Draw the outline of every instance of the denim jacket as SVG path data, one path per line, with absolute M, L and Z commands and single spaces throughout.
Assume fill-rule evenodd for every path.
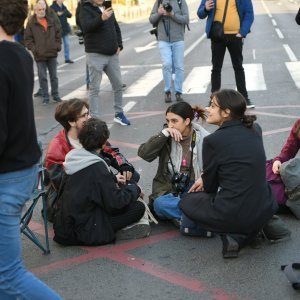
M 240 20 L 240 33 L 243 37 L 247 37 L 246 36 L 250 31 L 251 26 L 254 20 L 254 15 L 252 1 L 250 0 L 236 0 L 236 4 Z M 218 0 L 214 0 L 214 8 L 209 11 L 205 11 L 205 6 L 206 0 L 202 0 L 197 12 L 197 14 L 200 19 L 204 19 L 208 16 L 205 30 L 208 38 L 209 38 L 209 35 L 214 18 L 216 10 L 216 1 Z

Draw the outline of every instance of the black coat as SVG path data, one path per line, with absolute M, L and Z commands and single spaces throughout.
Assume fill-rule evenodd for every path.
M 72 14 L 71 13 L 63 3 L 61 7 L 55 2 L 52 2 L 54 3 L 50 6 L 53 11 L 57 14 L 57 12 L 62 12 L 64 13 L 60 16 L 57 15 L 58 18 L 61 24 L 62 34 L 63 37 L 71 32 L 71 30 L 70 26 L 67 20 L 67 18 L 71 18 L 72 16 Z
M 90 53 L 99 53 L 105 55 L 112 55 L 116 54 L 118 48 L 123 49 L 121 32 L 118 24 L 115 18 L 114 13 L 107 21 L 102 21 L 101 17 L 102 13 L 99 7 L 93 6 L 90 2 L 85 2 L 80 9 L 80 22 L 84 37 L 85 52 Z
M 187 194 L 180 203 L 181 208 L 186 215 L 192 219 L 196 220 L 202 224 L 204 228 L 216 232 L 249 234 L 263 227 L 276 211 L 277 207 L 276 201 L 266 180 L 265 165 L 266 160 L 262 137 L 261 128 L 256 123 L 253 128 L 247 128 L 239 121 L 232 120 L 224 123 L 220 128 L 210 135 L 204 138 L 203 147 L 203 174 L 202 176 L 205 192 Z
M 59 199 L 60 207 L 54 221 L 54 240 L 59 243 L 66 245 L 100 245 L 109 243 L 115 240 L 115 234 L 109 220 L 109 215 L 116 215 L 124 212 L 129 205 L 139 197 L 140 190 L 138 186 L 134 185 L 126 185 L 118 188 L 113 176 L 108 170 L 104 163 L 98 162 L 87 167 L 71 175 L 67 175 L 63 180 L 62 187 L 62 193 Z

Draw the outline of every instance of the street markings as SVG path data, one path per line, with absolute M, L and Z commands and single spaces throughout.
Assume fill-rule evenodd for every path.
M 245 72 L 246 82 L 246 86 L 248 91 L 254 91 L 265 90 L 267 89 L 264 77 L 262 66 L 262 64 L 245 64 L 243 65 Z
M 296 86 L 300 89 L 300 62 L 298 61 L 296 62 L 287 62 L 285 63 L 288 70 L 291 75 L 291 76 L 294 81 Z
M 208 87 L 210 83 L 211 66 L 203 66 L 201 67 L 194 67 L 185 80 L 183 86 L 184 93 L 191 94 L 199 94 L 206 93 Z
M 143 76 L 126 89 L 125 93 L 124 93 L 123 97 L 144 97 L 148 95 L 162 80 L 162 70 L 160 69 L 154 69 L 149 71 Z

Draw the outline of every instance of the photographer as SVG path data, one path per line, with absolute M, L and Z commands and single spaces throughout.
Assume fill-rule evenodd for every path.
M 164 83 L 165 100 L 166 104 L 172 101 L 171 97 L 172 89 L 172 74 L 174 70 L 175 76 L 174 87 L 175 91 L 176 101 L 183 101 L 182 96 L 182 88 L 184 77 L 184 39 L 185 25 L 188 26 L 189 18 L 188 6 L 185 0 L 156 0 L 149 18 L 150 23 L 157 27 L 157 38 L 159 42 L 159 47 L 162 63 Z
M 149 207 L 154 210 L 157 216 L 162 219 L 169 219 L 173 220 L 175 224 L 178 224 L 181 217 L 181 210 L 177 207 L 180 200 L 180 196 L 186 192 L 196 179 L 200 178 L 202 170 L 202 143 L 204 138 L 209 133 L 201 126 L 192 121 L 199 118 L 205 120 L 204 110 L 196 106 L 192 108 L 187 102 L 179 102 L 168 107 L 166 113 L 167 127 L 157 134 L 153 136 L 145 143 L 140 145 L 138 151 L 138 155 L 146 161 L 151 162 L 158 157 L 159 160 L 157 172 L 152 185 L 152 193 L 149 197 Z

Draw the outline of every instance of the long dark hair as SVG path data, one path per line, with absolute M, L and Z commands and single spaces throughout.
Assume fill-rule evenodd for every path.
M 253 124 L 256 119 L 256 115 L 246 115 L 245 113 L 247 106 L 245 98 L 238 92 L 234 90 L 230 89 L 223 89 L 221 90 L 213 93 L 211 97 L 212 98 L 216 97 L 217 104 L 220 108 L 222 110 L 230 109 L 230 118 L 233 120 L 241 120 L 244 125 L 245 126 L 249 128 L 253 128 Z
M 166 115 L 170 112 L 180 116 L 181 117 L 182 117 L 185 121 L 188 117 L 192 123 L 193 119 L 198 121 L 201 117 L 202 120 L 206 120 L 205 109 L 199 106 L 192 106 L 188 103 L 183 101 L 173 104 L 167 108 L 166 113 Z M 190 125 L 191 127 L 191 122 Z

